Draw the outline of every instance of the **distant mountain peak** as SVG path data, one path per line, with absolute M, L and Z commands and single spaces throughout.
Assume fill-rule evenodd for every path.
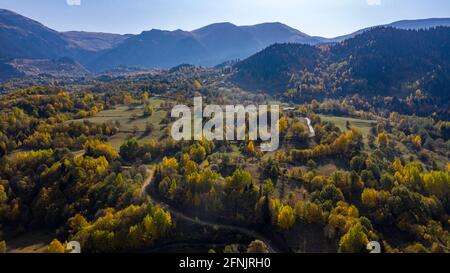
M 254 24 L 256 25 L 242 26 L 245 27 L 274 27 L 287 29 L 301 32 L 300 31 L 283 23 L 279 22 L 263 22 L 265 23 Z
M 239 30 L 241 29 L 237 26 L 229 22 L 218 22 L 220 23 L 215 23 L 207 25 L 203 27 L 192 31 L 193 34 L 201 35 L 204 34 L 209 34 L 213 32 L 233 31 Z

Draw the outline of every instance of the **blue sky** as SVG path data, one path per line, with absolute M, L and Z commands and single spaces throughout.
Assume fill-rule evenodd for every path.
M 231 22 L 238 25 L 246 25 L 267 22 L 282 22 L 311 35 L 332 37 L 349 33 L 364 27 L 387 23 L 403 19 L 414 19 L 436 17 L 450 17 L 450 0 L 445 0 L 0 0 L 0 8 L 9 9 L 36 20 L 54 29 L 61 31 L 74 30 L 95 31 L 119 33 L 137 33 L 154 28 L 172 30 L 177 29 L 192 30 L 214 22 Z

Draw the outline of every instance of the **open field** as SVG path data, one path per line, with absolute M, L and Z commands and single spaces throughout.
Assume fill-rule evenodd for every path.
M 117 123 L 119 126 L 119 131 L 115 136 L 110 137 L 109 141 L 114 148 L 119 149 L 125 140 L 135 134 L 139 141 L 145 141 L 151 139 L 158 140 L 162 137 L 165 126 L 160 122 L 167 116 L 167 111 L 160 106 L 165 101 L 158 98 L 151 98 L 148 104 L 154 108 L 153 114 L 149 117 L 143 117 L 144 105 L 134 106 L 119 105 L 113 109 L 102 111 L 95 115 L 95 116 L 83 119 L 74 120 L 79 122 L 87 120 L 88 121 L 97 124 L 101 124 L 109 122 Z M 148 123 L 153 125 L 153 130 L 150 134 L 146 133 L 147 122 Z
M 376 124 L 376 121 L 353 118 L 347 117 L 341 117 L 333 116 L 319 115 L 322 120 L 331 122 L 333 123 L 343 131 L 343 132 L 348 131 L 346 124 L 347 120 L 350 124 L 350 127 L 355 127 L 359 129 L 365 137 L 370 133 L 370 128 L 371 130 L 372 125 Z

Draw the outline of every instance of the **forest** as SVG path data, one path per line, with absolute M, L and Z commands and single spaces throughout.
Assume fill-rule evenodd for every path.
M 276 152 L 261 152 L 257 141 L 230 142 L 201 140 L 197 141 L 174 141 L 167 132 L 174 121 L 170 116 L 171 104 L 192 103 L 185 94 L 200 95 L 209 103 L 246 103 L 271 100 L 270 95 L 246 92 L 227 82 L 219 82 L 216 75 L 223 70 L 198 69 L 191 67 L 182 71 L 172 70 L 156 77 L 137 76 L 131 79 L 116 78 L 112 89 L 110 80 L 76 86 L 51 84 L 18 89 L 2 96 L 0 103 L 0 210 L 2 251 L 12 251 L 9 242 L 29 233 L 44 230 L 52 235 L 43 251 L 55 253 L 65 252 L 67 241 L 79 241 L 84 252 L 136 252 L 149 250 L 185 238 L 184 227 L 188 224 L 194 235 L 201 229 L 193 218 L 245 231 L 246 239 L 229 238 L 224 246 L 219 241 L 221 230 L 198 234 L 211 240 L 204 252 L 268 252 L 273 250 L 292 252 L 365 252 L 369 241 L 380 241 L 385 252 L 450 252 L 450 174 L 449 153 L 450 123 L 437 115 L 430 117 L 419 117 L 373 107 L 371 101 L 356 95 L 340 99 L 299 103 L 279 102 L 294 109 L 283 111 L 279 122 L 281 147 Z M 316 135 L 311 136 L 304 121 L 305 116 L 310 118 Z M 127 92 L 120 86 L 130 86 Z
M 366 253 L 369 242 L 378 241 L 385 253 L 450 253 L 450 174 L 449 61 L 449 28 L 439 27 L 425 31 L 403 30 L 380 27 L 334 45 L 275 44 L 247 59 L 212 68 L 182 65 L 166 70 L 120 74 L 107 73 L 83 78 L 43 75 L 10 79 L 0 84 L 0 252 L 35 252 L 66 253 L 69 241 L 77 241 L 86 253 L 135 252 L 255 253 L 279 252 L 313 253 Z M 193 97 L 202 97 L 205 104 L 232 105 L 280 105 L 280 118 L 276 125 L 280 132 L 279 150 L 267 152 L 261 151 L 261 141 L 245 137 L 243 141 L 173 140 L 170 131 L 176 119 L 171 116 L 172 107 L 180 104 L 193 107 Z

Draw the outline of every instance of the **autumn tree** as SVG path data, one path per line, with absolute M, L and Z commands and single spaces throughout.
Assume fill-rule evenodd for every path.
M 197 90 L 201 90 L 199 89 L 203 88 L 203 86 L 200 82 L 199 80 L 195 80 L 193 81 L 193 85 L 196 91 Z
M 103 156 L 109 161 L 113 161 L 118 158 L 119 155 L 117 151 L 108 143 L 104 143 L 98 140 L 88 140 L 83 146 L 86 155 L 89 156 L 96 158 Z
M 145 106 L 147 107 L 144 107 L 144 114 L 143 112 L 144 117 L 148 117 L 152 116 L 154 109 L 153 111 L 153 107 L 149 106 Z
M 189 153 L 190 157 L 197 163 L 199 164 L 203 162 L 206 158 L 206 150 L 203 146 L 199 145 L 193 145 L 190 150 Z
M 300 221 L 305 223 L 312 224 L 318 224 L 320 225 L 324 223 L 324 215 L 323 211 L 320 206 L 312 202 L 308 201 L 299 201 L 296 203 L 295 210 L 296 214 Z
M 158 171 L 161 178 L 168 177 L 174 177 L 178 172 L 179 164 L 176 158 L 172 158 L 164 157 L 161 163 L 159 164 Z
M 298 142 L 303 142 L 307 140 L 309 135 L 305 127 L 301 122 L 297 121 L 292 124 L 291 128 L 293 136 Z
M 248 154 L 253 156 L 253 154 L 254 156 L 256 152 L 255 148 L 254 143 L 253 141 L 249 141 L 248 145 L 247 146 L 246 150 Z
M 87 227 L 89 226 L 89 222 L 87 221 L 85 217 L 84 217 L 80 214 L 76 214 L 74 217 L 70 218 L 68 222 L 69 224 L 71 234 L 75 234 L 81 231 Z
M 142 99 L 143 103 L 147 103 L 149 99 L 149 94 L 146 90 L 144 93 L 143 91 Z
M 6 253 L 7 249 L 7 246 L 5 241 L 0 241 L 0 254 L 2 254 Z
M 293 209 L 288 205 L 284 205 L 281 209 L 279 214 L 278 215 L 278 226 L 283 229 L 289 229 L 294 225 L 295 221 L 295 213 Z
M 376 140 L 379 146 L 379 147 L 384 148 L 388 146 L 388 142 L 389 138 L 387 134 L 383 132 L 381 133 L 379 133 L 377 137 L 377 140 Z
M 286 133 L 286 132 L 288 128 L 289 125 L 288 120 L 286 117 L 281 117 L 279 120 L 278 124 L 278 128 L 281 135 L 287 134 Z
M 48 245 L 47 252 L 50 253 L 65 253 L 65 251 L 66 251 L 64 246 L 59 240 L 55 239 Z
M 422 146 L 422 139 L 420 135 L 416 135 L 412 140 L 412 142 L 414 146 L 416 149 L 420 149 Z
M 247 249 L 247 253 L 269 253 L 269 250 L 266 244 L 263 242 L 259 240 L 255 240 L 250 243 Z
M 347 233 L 341 237 L 339 243 L 339 247 L 338 251 L 342 253 L 361 253 L 366 252 L 366 247 L 369 241 L 363 227 L 359 222 L 349 229 Z

